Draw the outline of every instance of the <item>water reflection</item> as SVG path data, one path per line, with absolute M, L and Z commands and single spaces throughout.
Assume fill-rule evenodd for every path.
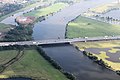
M 5 80 L 34 80 L 29 78 L 17 77 L 19 78 L 15 77 L 17 78 L 12 78 L 2 79 Z
M 43 48 L 47 54 L 59 63 L 64 69 L 65 70 L 73 73 L 77 78 L 77 80 L 119 80 L 120 78 L 120 76 L 116 75 L 116 73 L 114 73 L 114 72 L 107 69 L 103 68 L 95 63 L 92 62 L 92 61 L 82 54 L 83 53 L 77 50 L 72 46 L 68 44 L 63 44 L 65 45 L 55 45 L 43 46 Z

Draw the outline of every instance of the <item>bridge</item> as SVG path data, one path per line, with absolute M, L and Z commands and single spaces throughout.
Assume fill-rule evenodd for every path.
M 80 38 L 66 39 L 54 39 L 46 40 L 42 40 L 28 41 L 14 42 L 0 42 L 0 46 L 4 46 L 17 45 L 44 45 L 57 44 L 70 43 L 79 42 L 83 42 L 96 41 L 100 41 L 113 40 L 120 40 L 120 36 L 105 36 L 103 37 L 94 37 L 88 38 L 90 37 Z

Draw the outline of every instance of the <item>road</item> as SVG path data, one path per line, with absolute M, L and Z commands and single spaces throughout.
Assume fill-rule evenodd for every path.
M 43 45 L 56 44 L 70 43 L 79 42 L 85 42 L 89 41 L 87 42 L 92 41 L 100 41 L 113 40 L 120 40 L 120 36 L 113 36 L 115 37 L 109 36 L 110 37 L 106 36 L 104 37 L 95 37 L 87 38 L 89 37 L 84 38 L 80 38 L 66 39 L 57 39 L 43 40 L 29 41 L 15 42 L 2 42 L 1 41 L 0 46 L 4 46 L 17 45 Z

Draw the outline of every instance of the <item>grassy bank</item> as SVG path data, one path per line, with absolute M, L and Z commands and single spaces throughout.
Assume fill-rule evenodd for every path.
M 59 10 L 64 8 L 69 5 L 66 3 L 57 3 L 55 4 L 54 4 L 46 8 L 38 9 L 31 12 L 25 14 L 25 16 L 32 16 L 37 17 L 44 16 L 51 13 L 59 11 Z
M 68 80 L 62 73 L 55 69 L 45 60 L 44 59 L 36 50 L 25 50 L 25 54 L 24 55 L 21 59 L 10 66 L 1 74 L 0 73 L 0 77 L 5 77 L 14 76 L 18 76 L 33 77 L 37 77 L 38 79 L 42 79 L 57 80 Z M 11 54 L 13 53 L 8 53 Z M 6 53 L 5 51 L 4 53 Z M 4 55 L 3 53 L 2 55 Z
M 88 42 L 84 43 L 86 42 L 82 42 L 74 43 L 75 47 L 76 45 L 81 51 L 85 51 L 84 50 L 91 53 L 95 56 L 96 56 L 100 59 L 101 59 L 110 66 L 111 66 L 113 70 L 120 70 L 120 54 L 119 56 L 120 50 L 120 46 L 119 48 L 120 44 L 120 41 L 101 41 L 99 42 Z
M 103 36 L 107 36 L 120 35 L 120 26 L 118 25 L 113 25 L 106 23 L 94 20 L 80 16 L 79 17 L 68 24 L 67 29 L 66 36 L 67 38 L 71 38 L 86 37 L 94 37 Z

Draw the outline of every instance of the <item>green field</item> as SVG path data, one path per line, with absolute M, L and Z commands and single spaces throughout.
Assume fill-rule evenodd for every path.
M 98 21 L 87 18 L 80 16 L 78 18 L 68 24 L 67 29 L 66 36 L 67 38 L 71 38 L 86 37 L 94 37 L 103 36 L 107 36 L 120 35 L 120 26 L 118 25 L 114 25 Z
M 57 3 L 55 4 L 54 4 L 46 8 L 38 9 L 31 12 L 25 14 L 25 16 L 32 16 L 37 17 L 44 16 L 51 13 L 59 11 L 59 10 L 64 8 L 69 5 L 66 3 Z
M 14 57 L 15 57 L 15 56 L 17 53 L 17 51 L 13 50 L 7 50 L 5 51 L 0 51 L 0 64 L 2 64 L 8 61 Z
M 61 72 L 51 66 L 36 50 L 25 50 L 25 53 L 22 58 L 13 64 L 11 66 L 7 67 L 7 69 L 1 74 L 0 75 L 1 78 L 6 77 L 6 78 L 10 76 L 19 76 L 32 77 L 36 77 L 40 79 L 55 80 L 68 80 Z M 0 58 L 7 59 L 9 55 L 10 58 L 13 58 L 11 57 L 15 55 L 13 54 L 17 51 L 9 51 L 11 52 L 7 51 L 3 51 L 5 52 L 0 52 Z
M 6 24 L 0 23 L 0 32 L 6 32 L 12 28 L 12 26 Z

